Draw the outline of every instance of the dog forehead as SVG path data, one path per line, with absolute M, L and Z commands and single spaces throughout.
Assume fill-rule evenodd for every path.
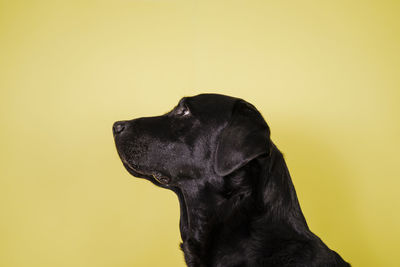
M 200 94 L 195 96 L 183 98 L 180 102 L 184 101 L 189 107 L 192 112 L 200 115 L 201 114 L 210 115 L 208 116 L 230 117 L 232 111 L 235 103 L 240 99 L 233 97 L 228 96 L 219 94 Z

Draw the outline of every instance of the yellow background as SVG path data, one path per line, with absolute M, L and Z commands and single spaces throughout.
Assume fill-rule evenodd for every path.
M 0 266 L 58 267 L 145 266 L 184 266 L 183 257 L 178 247 L 180 240 L 178 225 L 179 217 L 178 200 L 172 192 L 157 188 L 148 182 L 131 177 L 124 169 L 115 150 L 111 129 L 112 123 L 117 120 L 161 114 L 173 107 L 180 97 L 205 92 L 216 92 L 244 98 L 258 107 L 271 127 L 273 139 L 284 153 L 304 212 L 311 229 L 354 266 L 400 266 L 398 251 L 400 243 L 399 171 L 400 127 L 400 1 L 173 1 L 169 0 L 51 1 L 0 1 L 0 258 Z

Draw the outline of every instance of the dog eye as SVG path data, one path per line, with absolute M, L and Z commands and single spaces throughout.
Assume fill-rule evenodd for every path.
M 175 113 L 178 116 L 186 116 L 190 114 L 190 111 L 186 105 L 181 105 L 183 106 L 178 107 Z

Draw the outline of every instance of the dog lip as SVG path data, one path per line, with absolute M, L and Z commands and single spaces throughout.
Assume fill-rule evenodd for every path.
M 130 174 L 131 174 L 136 177 L 142 178 L 149 179 L 154 183 L 159 186 L 167 188 L 172 180 L 168 177 L 163 175 L 161 176 L 156 172 L 151 172 L 149 173 L 138 170 L 138 167 L 128 163 L 126 160 L 122 160 L 123 164 Z
M 149 174 L 139 170 L 135 167 L 133 167 L 129 164 L 123 161 L 123 164 L 124 166 L 130 174 L 136 177 L 140 178 L 144 178 L 149 180 L 158 186 L 160 186 L 166 188 L 167 188 L 169 184 L 164 180 L 159 180 L 155 178 L 152 174 Z
M 168 177 L 157 172 L 156 172 L 152 174 L 153 178 L 160 183 L 166 185 L 170 183 L 171 181 L 172 180 Z
M 133 165 L 131 164 L 124 159 L 122 159 L 123 162 L 125 166 L 126 166 L 130 169 L 139 174 L 142 175 L 148 176 L 149 174 L 146 173 L 140 170 L 135 166 L 131 166 Z

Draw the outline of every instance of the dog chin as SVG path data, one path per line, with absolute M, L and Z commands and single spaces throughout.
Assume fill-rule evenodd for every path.
M 152 176 L 145 173 L 141 171 L 136 168 L 133 167 L 128 163 L 123 160 L 123 164 L 125 168 L 126 168 L 129 173 L 136 177 L 141 178 L 146 178 L 148 179 L 152 177 Z
M 126 169 L 129 173 L 135 177 L 139 178 L 143 178 L 150 181 L 151 182 L 156 185 L 165 188 L 167 188 L 168 187 L 164 185 L 159 182 L 155 179 L 154 179 L 153 175 L 147 174 L 135 168 L 134 168 L 129 164 L 123 161 L 123 164 Z

